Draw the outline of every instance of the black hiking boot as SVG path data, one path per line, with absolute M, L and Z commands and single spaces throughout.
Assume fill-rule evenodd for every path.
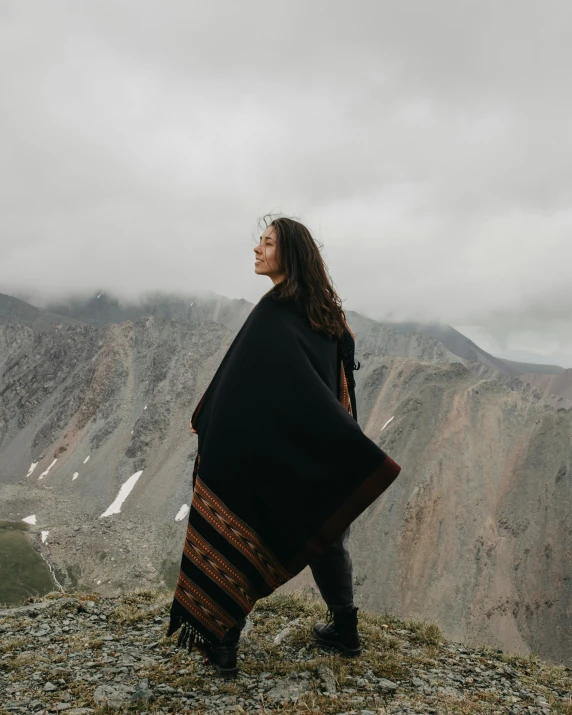
M 327 624 L 317 623 L 313 626 L 313 632 L 320 644 L 336 648 L 345 654 L 352 656 L 358 656 L 361 652 L 361 645 L 357 627 L 357 615 L 358 607 L 354 607 L 349 613 L 333 613 L 328 609 Z
M 218 675 L 223 678 L 228 679 L 235 678 L 238 672 L 237 661 L 237 655 L 241 630 L 233 626 L 225 635 L 221 643 L 216 648 L 213 655 L 208 659 Z

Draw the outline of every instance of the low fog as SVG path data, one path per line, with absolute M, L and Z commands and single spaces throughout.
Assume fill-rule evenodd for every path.
M 572 92 L 570 80 L 572 7 L 568 2 L 423 0 L 395 2 L 169 2 L 0 0 L 0 67 L 3 107 L 0 116 L 0 290 L 40 305 L 62 296 L 105 290 L 129 300 L 149 291 L 211 292 L 255 302 L 271 286 L 269 279 L 254 274 L 253 247 L 259 236 L 258 219 L 268 212 L 282 213 L 305 222 L 321 245 L 332 279 L 347 308 L 377 319 L 437 320 L 452 325 L 495 355 L 572 366 L 572 209 Z

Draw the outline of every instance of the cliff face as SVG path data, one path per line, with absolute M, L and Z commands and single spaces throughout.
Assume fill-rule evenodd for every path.
M 390 328 L 348 315 L 357 339 L 357 394 L 361 428 L 403 466 L 397 482 L 352 525 L 351 546 L 355 562 L 356 602 L 374 611 L 429 618 L 439 623 L 448 637 L 529 652 L 530 648 L 550 658 L 571 662 L 571 572 L 572 533 L 566 508 L 572 501 L 572 413 L 549 404 L 517 380 L 510 384 L 468 368 L 435 340 L 414 335 L 397 336 Z M 24 326 L 0 326 L 0 519 L 15 521 L 30 517 L 36 547 L 51 563 L 63 587 L 93 588 L 108 596 L 138 585 L 173 584 L 180 560 L 197 438 L 189 434 L 189 417 L 236 333 L 218 321 L 187 322 L 145 317 L 130 322 L 104 325 L 55 325 L 39 332 Z M 282 590 L 312 583 L 307 569 Z M 233 311 L 221 311 L 230 325 Z

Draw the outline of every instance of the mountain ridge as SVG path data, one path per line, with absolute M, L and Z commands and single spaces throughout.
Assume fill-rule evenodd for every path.
M 361 428 L 403 466 L 398 481 L 352 525 L 351 547 L 354 554 L 357 598 L 370 610 L 414 613 L 437 622 L 447 636 L 470 642 L 480 639 L 498 647 L 542 653 L 544 657 L 570 662 L 572 650 L 569 606 L 572 596 L 567 563 L 572 537 L 565 506 L 572 501 L 572 412 L 544 397 L 540 390 L 486 366 L 465 362 L 433 339 L 402 334 L 348 311 L 361 367 L 355 374 Z M 39 532 L 34 545 L 51 564 L 64 587 L 90 587 L 110 596 L 136 584 L 172 584 L 177 573 L 196 448 L 196 437 L 189 435 L 189 417 L 236 334 L 220 322 L 141 317 L 118 325 L 58 324 L 37 333 L 25 326 L 0 326 L 0 519 L 18 521 L 33 516 Z M 244 304 L 226 305 L 222 301 L 207 308 L 238 324 Z M 131 489 L 114 513 L 108 513 L 127 482 Z M 309 569 L 285 588 L 307 583 Z

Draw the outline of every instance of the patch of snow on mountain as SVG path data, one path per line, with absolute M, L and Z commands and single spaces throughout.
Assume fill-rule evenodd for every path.
M 383 426 L 380 431 L 381 432 L 394 418 L 394 416 L 392 416 Z
M 121 511 L 121 506 L 135 485 L 141 475 L 143 470 L 137 472 L 127 479 L 121 487 L 117 496 L 113 503 L 108 507 L 106 511 L 101 514 L 100 518 L 112 515 Z
M 47 530 L 42 530 L 41 533 L 41 537 L 42 543 L 46 543 L 47 535 L 48 537 L 49 531 Z
M 26 476 L 27 479 L 33 472 L 38 463 L 39 462 L 32 462 L 32 463 Z
M 188 515 L 190 510 L 190 506 L 186 504 L 183 504 L 179 510 L 175 518 L 176 521 L 180 521 Z
M 90 455 L 88 455 L 85 459 L 83 463 L 84 464 L 86 464 L 90 458 Z
M 56 457 L 53 461 L 45 471 L 39 476 L 38 480 L 39 480 L 48 475 L 49 472 L 56 463 L 57 462 L 57 458 Z
M 78 472 L 75 472 L 72 477 L 72 481 L 78 478 L 79 474 Z
M 29 524 L 36 525 L 36 515 L 34 514 L 35 515 L 31 515 L 22 519 L 22 521 L 27 523 Z

